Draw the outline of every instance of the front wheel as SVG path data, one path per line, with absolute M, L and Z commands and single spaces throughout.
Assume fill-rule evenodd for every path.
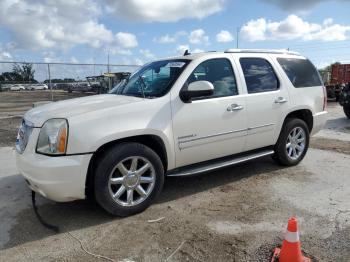
M 146 146 L 138 143 L 122 143 L 107 151 L 99 161 L 95 175 L 95 194 L 97 202 L 102 207 L 108 212 L 114 215 L 123 217 L 135 214 L 141 212 L 151 205 L 162 189 L 164 181 L 164 169 L 161 161 L 159 157 L 153 150 Z
M 287 119 L 283 127 L 278 140 L 276 144 L 274 149 L 275 153 L 273 157 L 278 163 L 286 166 L 290 166 L 297 165 L 304 157 L 308 149 L 309 143 L 309 131 L 308 127 L 304 121 L 300 119 L 293 118 L 291 119 Z
M 349 118 L 350 120 L 350 105 L 345 105 L 347 106 L 343 106 L 343 108 L 344 112 L 348 119 Z

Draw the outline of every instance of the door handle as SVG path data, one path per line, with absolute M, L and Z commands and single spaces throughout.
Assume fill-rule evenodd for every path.
M 283 97 L 279 97 L 275 99 L 275 103 L 278 104 L 282 104 L 288 102 L 286 101 L 288 100 Z
M 241 106 L 243 105 L 233 104 L 227 108 L 228 113 L 229 112 L 241 110 L 245 107 Z

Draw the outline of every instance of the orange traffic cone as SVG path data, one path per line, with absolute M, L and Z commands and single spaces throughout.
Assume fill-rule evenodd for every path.
M 311 262 L 311 259 L 310 259 L 306 257 L 302 256 L 301 250 L 301 246 L 299 238 L 297 219 L 295 217 L 291 217 L 288 221 L 287 231 L 281 249 L 277 248 L 275 248 L 273 256 L 271 262 L 277 262 L 275 261 L 284 262 Z

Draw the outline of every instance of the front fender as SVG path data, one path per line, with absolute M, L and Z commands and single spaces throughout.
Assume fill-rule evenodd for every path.
M 131 105 L 121 108 L 116 112 L 109 110 L 91 112 L 87 114 L 73 117 L 68 119 L 69 125 L 69 133 L 67 153 L 74 154 L 94 152 L 99 148 L 107 143 L 126 138 L 142 135 L 153 135 L 159 137 L 163 142 L 167 151 L 168 167 L 173 168 L 175 163 L 174 148 L 171 117 L 170 102 L 165 98 L 148 101 L 144 103 L 139 103 L 137 108 Z

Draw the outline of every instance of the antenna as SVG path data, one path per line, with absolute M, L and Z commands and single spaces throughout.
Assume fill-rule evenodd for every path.
M 183 55 L 184 56 L 190 55 L 188 48 L 187 51 L 186 49 Z

